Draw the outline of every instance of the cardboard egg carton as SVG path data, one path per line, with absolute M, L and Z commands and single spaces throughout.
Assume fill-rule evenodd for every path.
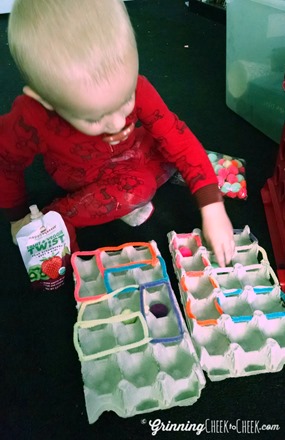
M 123 418 L 160 409 L 165 409 L 175 406 L 191 405 L 197 401 L 205 384 L 205 377 L 169 281 L 165 265 L 155 242 L 127 243 L 121 246 L 101 248 L 90 252 L 77 252 L 72 255 L 72 263 L 75 280 L 75 296 L 78 307 L 78 318 L 74 328 L 74 343 L 81 365 L 86 407 L 89 423 L 95 422 L 104 411 L 113 411 Z
M 103 247 L 93 251 L 85 251 L 73 253 L 72 264 L 74 272 L 75 284 L 75 299 L 80 303 L 98 298 L 102 295 L 123 287 L 127 290 L 129 285 L 138 284 L 139 280 L 143 282 L 151 281 L 157 279 L 168 279 L 164 262 L 161 257 L 154 241 L 153 244 L 147 243 L 127 243 L 120 246 L 112 247 Z
M 258 241 L 247 226 L 242 230 L 234 230 L 234 237 L 236 250 L 229 267 L 219 268 L 216 262 L 215 256 L 207 248 L 200 230 L 195 228 L 192 233 L 180 234 L 172 231 L 168 234 L 169 248 L 172 256 L 174 269 L 178 279 L 181 299 L 185 312 L 186 322 L 202 367 L 212 381 L 221 380 L 228 377 L 237 377 L 281 370 L 285 362 L 285 311 L 283 304 L 285 296 L 281 291 L 278 280 L 268 261 L 266 251 L 258 245 Z

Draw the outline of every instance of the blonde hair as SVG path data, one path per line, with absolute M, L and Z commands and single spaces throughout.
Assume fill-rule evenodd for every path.
M 136 42 L 133 29 L 125 6 L 122 0 L 16 0 L 9 18 L 8 33 L 9 46 L 12 55 L 27 84 L 46 101 L 53 105 L 60 103 L 63 98 L 62 86 L 77 79 L 81 81 L 97 83 L 108 78 L 124 65 L 131 53 L 137 54 Z

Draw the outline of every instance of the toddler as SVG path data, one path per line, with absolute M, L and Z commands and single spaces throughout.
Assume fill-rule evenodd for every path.
M 54 201 L 42 211 L 54 210 L 61 214 L 69 230 L 73 252 L 77 249 L 75 230 L 79 227 L 97 225 L 119 219 L 133 226 L 137 226 L 148 219 L 154 208 L 151 201 L 158 187 L 167 181 L 175 170 L 179 170 L 195 197 L 201 212 L 203 234 L 216 255 L 218 263 L 222 266 L 230 262 L 234 250 L 233 229 L 225 210 L 214 171 L 202 146 L 190 130 L 166 105 L 156 90 L 145 77 L 140 75 L 137 49 L 133 28 L 122 0 L 16 0 L 9 19 L 8 36 L 11 53 L 24 78 L 26 85 L 21 96 L 17 97 L 9 113 L 0 117 L 0 183 L 1 187 L 0 204 L 11 223 L 11 230 L 14 241 L 17 232 L 29 219 L 24 179 L 24 169 L 33 162 L 36 155 L 42 154 L 46 170 L 58 185 L 66 191 L 66 195 Z

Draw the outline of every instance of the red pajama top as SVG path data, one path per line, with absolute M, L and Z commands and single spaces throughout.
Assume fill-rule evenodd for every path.
M 135 141 L 136 128 L 127 140 L 117 145 L 111 146 L 102 140 L 102 136 L 89 136 L 78 131 L 54 112 L 46 110 L 40 103 L 22 94 L 15 99 L 10 112 L 0 117 L 0 208 L 4 208 L 8 216 L 11 220 L 19 218 L 26 214 L 26 203 L 27 197 L 24 178 L 24 169 L 33 162 L 36 155 L 43 154 L 45 168 L 57 184 L 68 191 L 72 192 L 94 181 L 98 177 L 101 167 L 115 155 L 131 149 Z M 151 135 L 155 139 L 154 146 L 164 158 L 166 162 L 172 163 L 180 171 L 190 190 L 196 197 L 200 207 L 214 202 L 221 201 L 222 197 L 218 188 L 217 179 L 212 166 L 203 147 L 183 121 L 170 111 L 156 90 L 145 77 L 139 75 L 137 84 L 135 106 L 133 111 L 126 119 L 126 125 L 139 122 Z

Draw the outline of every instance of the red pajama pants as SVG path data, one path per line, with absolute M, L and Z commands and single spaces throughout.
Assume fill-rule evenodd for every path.
M 138 129 L 134 147 L 113 158 L 100 169 L 96 179 L 92 182 L 73 192 L 69 192 L 64 197 L 54 200 L 49 206 L 44 209 L 45 212 L 53 210 L 61 214 L 69 230 L 74 251 L 76 247 L 74 228 L 98 225 L 118 219 L 150 201 L 153 197 L 158 187 L 167 181 L 174 171 L 174 167 L 165 160 L 158 150 L 154 139 L 142 129 Z

